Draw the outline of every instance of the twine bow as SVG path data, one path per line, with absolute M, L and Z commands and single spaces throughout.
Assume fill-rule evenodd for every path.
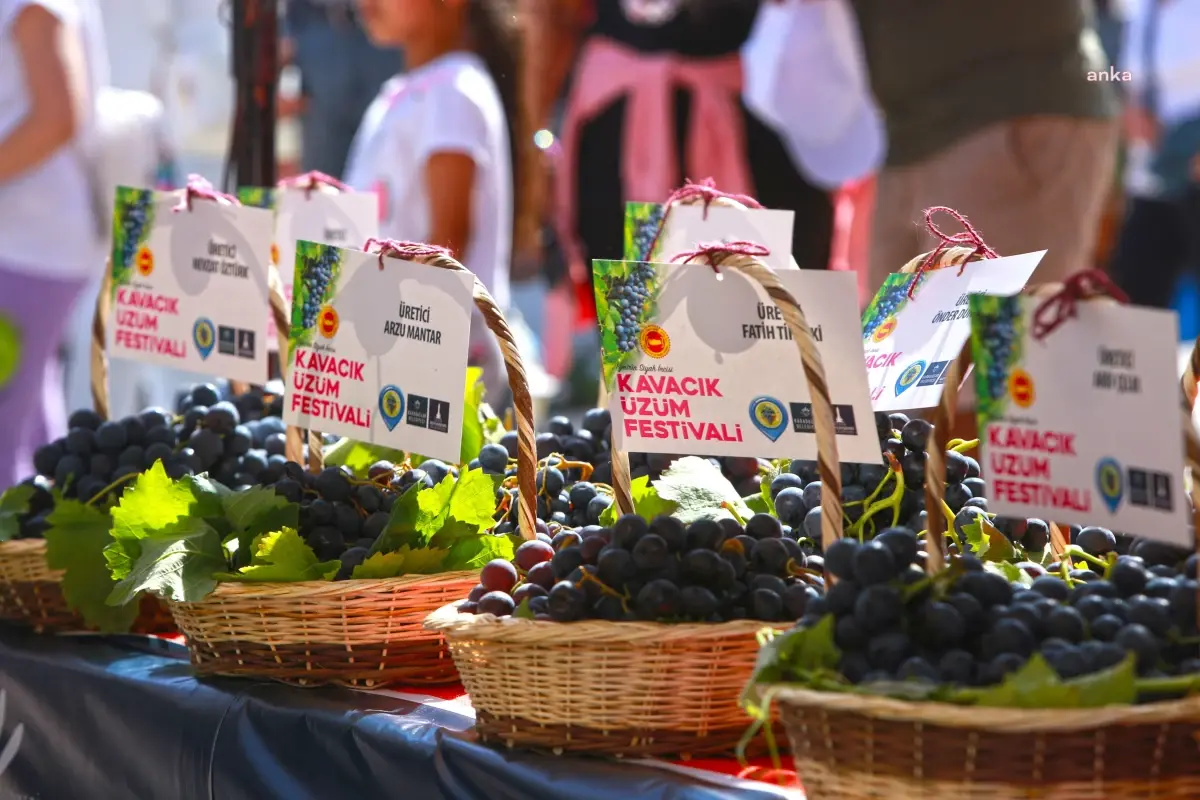
M 173 212 L 191 211 L 193 198 L 211 200 L 215 202 L 226 202 L 231 205 L 242 205 L 234 196 L 217 191 L 208 180 L 197 174 L 189 174 L 180 202 L 174 207 Z
M 411 261 L 435 256 L 452 257 L 452 253 L 448 248 L 422 243 L 399 240 L 369 238 L 363 246 L 363 252 L 371 252 L 373 247 L 378 248 L 379 269 L 384 269 L 384 258 L 389 256 Z
M 279 186 L 283 188 L 303 188 L 307 197 L 311 196 L 312 192 L 320 186 L 326 186 L 336 189 L 340 192 L 348 192 L 352 190 L 348 185 L 333 177 L 319 171 L 311 171 L 304 174 L 279 181 Z
M 717 188 L 712 178 L 706 178 L 697 183 L 689 181 L 670 195 L 664 204 L 663 216 L 647 249 L 642 255 L 642 260 L 647 260 L 651 257 L 665 227 L 667 220 L 674 205 L 696 199 L 703 200 L 703 218 L 707 219 L 708 211 L 713 202 L 719 198 L 732 200 L 753 209 L 763 209 L 762 205 L 755 199 L 747 195 L 722 192 Z
M 735 255 L 740 255 L 748 257 L 765 257 L 770 255 L 770 251 L 764 246 L 760 244 L 746 241 L 702 243 L 694 250 L 678 254 L 671 259 L 672 263 L 680 262 L 685 264 L 690 263 L 700 258 L 706 258 L 715 273 L 719 274 L 719 264 L 723 262 L 729 257 Z
M 942 253 L 953 247 L 960 246 L 973 247 L 974 253 L 960 265 L 958 275 L 962 274 L 967 262 L 976 255 L 982 255 L 988 258 L 997 258 L 998 254 L 983 240 L 980 234 L 963 215 L 953 209 L 942 206 L 928 208 L 924 213 L 926 230 L 938 240 L 938 244 L 915 270 L 908 289 L 908 298 L 913 299 L 914 292 L 922 274 L 934 266 Z M 964 230 L 953 235 L 943 232 L 932 220 L 937 212 L 943 212 L 951 216 L 963 226 Z
M 1077 302 L 1107 296 L 1123 304 L 1130 302 L 1128 296 L 1100 270 L 1090 269 L 1075 273 L 1064 281 L 1062 288 L 1042 302 L 1034 312 L 1032 334 L 1035 340 L 1041 340 L 1068 320 L 1077 317 Z

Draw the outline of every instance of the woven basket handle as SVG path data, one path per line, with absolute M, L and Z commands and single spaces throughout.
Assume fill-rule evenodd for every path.
M 1198 337 L 1193 346 L 1190 357 L 1185 367 L 1184 373 L 1181 379 L 1181 386 L 1185 400 L 1185 406 L 1189 413 L 1193 411 L 1196 404 L 1198 392 L 1198 384 L 1200 384 L 1200 337 Z
M 381 246 L 381 254 L 448 270 L 466 273 L 473 278 L 473 299 L 489 330 L 495 338 L 502 352 L 513 401 L 517 434 L 518 528 L 524 539 L 531 540 L 536 539 L 536 480 L 537 464 L 533 414 L 533 403 L 523 362 L 512 333 L 502 312 L 489 292 L 479 279 L 458 261 L 433 246 L 385 242 Z
M 817 460 L 818 474 L 822 484 L 822 545 L 826 548 L 842 536 L 842 521 L 840 468 L 837 449 L 835 418 L 822 361 L 803 311 L 793 295 L 783 286 L 774 270 L 757 257 L 734 253 L 715 255 L 706 253 L 709 263 L 715 268 L 731 269 L 746 276 L 760 285 L 780 310 L 798 348 L 804 373 L 810 389 L 818 451 Z M 613 466 L 613 483 L 615 500 L 621 513 L 632 513 L 633 507 L 630 492 L 630 478 L 627 457 L 614 449 Z
M 107 320 L 111 312 L 112 268 L 111 258 L 106 259 L 104 273 L 94 309 L 92 324 L 92 333 L 90 359 L 90 382 L 94 408 L 101 418 L 107 420 L 110 416 L 110 400 L 108 384 L 109 366 L 106 349 Z
M 290 308 L 283 292 L 282 282 L 277 265 L 272 260 L 268 273 L 268 292 L 270 309 L 275 323 L 280 374 L 281 380 L 286 384 L 291 363 L 289 350 Z M 291 462 L 304 463 L 304 435 L 299 427 L 287 426 L 286 432 L 285 457 Z M 314 473 L 318 473 L 324 468 L 320 433 L 310 434 L 310 441 L 308 468 Z M 314 437 L 317 443 L 316 447 L 311 446 Z

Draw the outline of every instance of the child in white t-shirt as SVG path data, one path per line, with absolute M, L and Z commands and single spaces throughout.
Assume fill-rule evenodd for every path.
M 356 189 L 377 191 L 381 204 L 380 234 L 385 237 L 445 246 L 482 281 L 503 310 L 509 303 L 509 270 L 513 245 L 517 111 L 518 34 L 511 0 L 359 0 L 363 24 L 375 44 L 403 48 L 409 72 L 388 82 L 365 114 L 350 152 L 345 181 Z M 483 367 L 490 396 L 495 399 L 505 384 L 498 350 L 478 315 L 472 328 L 472 360 Z

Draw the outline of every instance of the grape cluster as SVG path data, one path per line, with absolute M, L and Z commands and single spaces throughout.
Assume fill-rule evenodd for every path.
M 130 478 L 160 460 L 173 466 L 177 464 L 178 433 L 171 414 L 160 408 L 152 408 L 117 421 L 105 421 L 91 409 L 77 410 L 69 416 L 69 434 L 35 449 L 33 461 L 37 476 L 29 480 L 35 485 L 52 482 L 65 498 L 101 502 L 118 499 Z M 45 513 L 30 518 L 30 527 L 22 532 L 26 535 L 40 534 L 45 528 Z
M 633 253 L 626 253 L 626 260 L 651 261 L 654 256 L 652 251 L 666 212 L 666 205 L 657 204 L 650 207 L 648 217 L 637 221 L 632 227 L 631 233 L 633 248 Z
M 619 319 L 613 329 L 616 339 L 618 349 L 622 352 L 630 352 L 636 349 L 641 331 L 643 314 L 651 295 L 651 282 L 655 274 L 653 265 L 646 263 L 631 264 L 631 271 L 627 278 L 610 281 L 607 297 L 608 307 L 617 311 Z
M 164 461 L 169 476 L 176 478 L 191 474 L 207 473 L 216 481 L 234 489 L 270 484 L 282 476 L 286 462 L 286 426 L 279 416 L 263 416 L 264 411 L 275 410 L 278 399 L 273 397 L 269 410 L 262 396 L 250 394 L 223 401 L 215 388 L 208 383 L 196 386 L 178 405 L 183 420 L 179 430 L 181 446 L 174 462 Z
M 548 422 L 546 430 L 536 434 L 536 455 L 540 462 L 536 478 L 537 495 L 537 515 L 540 520 L 562 526 L 595 525 L 613 500 L 605 488 L 611 481 L 610 427 L 612 418 L 606 409 L 594 408 L 585 413 L 578 428 L 565 416 L 554 416 Z M 516 472 L 517 434 L 509 431 L 501 437 L 498 443 L 485 445 L 477 458 L 468 463 L 469 468 L 482 468 L 487 474 L 508 477 L 510 486 L 499 490 L 496 533 L 512 533 L 515 529 L 515 508 L 517 504 Z
M 820 594 L 805 566 L 811 551 L 784 535 L 777 518 L 759 513 L 743 526 L 732 520 L 700 520 L 687 525 L 672 517 L 662 516 L 650 522 L 636 515 L 621 516 L 611 528 L 591 525 L 577 531 L 563 530 L 552 537 L 542 533 L 518 547 L 513 562 L 494 560 L 481 571 L 480 582 L 458 608 L 465 613 L 513 614 L 524 600 L 536 619 L 570 622 L 587 619 L 675 622 L 721 622 L 744 619 L 778 622 L 800 619 Z
M 902 305 L 906 302 L 909 288 L 909 281 L 890 284 L 872 301 L 873 315 L 865 324 L 863 328 L 864 339 L 869 338 L 885 320 L 896 314 Z
M 370 465 L 365 479 L 358 478 L 346 466 L 328 467 L 318 473 L 311 473 L 295 462 L 285 462 L 280 476 L 266 484 L 277 494 L 299 505 L 299 533 L 322 561 L 341 560 L 341 566 L 335 580 L 348 580 L 354 569 L 366 559 L 379 536 L 386 530 L 394 503 L 401 494 L 413 488 L 431 488 L 448 475 L 458 476 L 458 469 L 430 459 L 418 468 L 403 470 L 387 460 Z
M 120 240 L 121 244 L 120 265 L 127 266 L 132 264 L 147 223 L 154 199 L 152 192 L 137 192 L 135 201 L 122 204 L 120 218 L 122 227 Z
M 1007 395 L 1008 366 L 1017 337 L 1014 325 L 1022 317 L 1020 297 L 1006 298 L 993 296 L 975 317 L 980 321 L 975 328 L 980 338 L 979 342 L 988 352 L 985 376 L 987 388 L 985 396 L 989 398 L 1001 398 Z
M 324 247 L 320 249 L 318 257 L 305 259 L 301 279 L 306 290 L 301 322 L 303 328 L 310 328 L 315 324 L 323 302 L 332 281 L 338 258 L 336 250 L 330 247 Z
M 210 383 L 193 386 L 177 402 L 176 415 L 157 407 L 114 421 L 105 421 L 91 409 L 76 410 L 68 419 L 69 433 L 36 449 L 33 458 L 36 475 L 22 482 L 35 489 L 34 500 L 21 528 L 22 537 L 39 537 L 47 527 L 46 518 L 54 505 L 49 487 L 56 486 L 65 498 L 98 503 L 116 502 L 135 476 L 161 461 L 167 474 L 174 479 L 205 472 L 232 489 L 271 481 L 283 471 L 285 438 L 280 399 L 259 389 L 230 401 L 222 400 L 220 391 Z
M 1106 577 L 1087 570 L 1074 572 L 1066 579 L 1033 563 L 1025 567 L 1032 583 L 1012 583 L 971 556 L 954 557 L 956 571 L 944 573 L 948 579 L 928 581 L 918 562 L 918 540 L 911 530 L 893 527 L 864 544 L 853 538 L 841 539 L 825 552 L 825 566 L 838 580 L 824 597 L 809 602 L 801 626 L 812 626 L 828 614 L 834 616 L 834 639 L 841 653 L 840 673 L 854 684 L 901 680 L 967 686 L 998 684 L 1038 652 L 1063 680 L 1115 666 L 1131 653 L 1136 657 L 1138 672 L 1146 677 L 1200 673 L 1197 646 L 1182 643 L 1196 635 L 1196 556 L 1177 565 L 1149 564 L 1142 556 L 1120 555 Z M 1095 539 L 1106 539 L 1113 534 L 1093 527 Z

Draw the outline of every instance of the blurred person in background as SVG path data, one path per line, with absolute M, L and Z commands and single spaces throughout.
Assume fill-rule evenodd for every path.
M 878 179 L 871 262 L 871 289 L 934 243 L 918 223 L 925 208 L 943 204 L 964 213 L 1001 256 L 1048 249 L 1033 281 L 1056 281 L 1091 265 L 1100 218 L 1115 169 L 1118 103 L 1112 85 L 1096 78 L 1110 69 L 1095 29 L 1091 0 L 852 0 L 860 25 L 874 95 L 885 114 L 889 147 L 886 164 Z
M 342 177 L 350 147 L 361 119 L 383 83 L 401 70 L 402 60 L 396 45 L 377 45 L 368 39 L 354 0 L 283 0 L 283 60 L 291 59 L 301 71 L 305 102 L 301 116 L 301 166 L 304 171 L 319 171 L 334 177 Z
M 1200 46 L 1200 0 L 1134 0 L 1123 49 L 1122 70 L 1129 72 L 1131 80 L 1125 87 L 1126 185 L 1129 194 L 1125 218 L 1111 263 L 1112 276 L 1136 304 L 1169 309 L 1179 280 L 1185 270 L 1200 271 Z
M 171 189 L 178 172 L 202 174 L 214 181 L 219 181 L 233 108 L 233 85 L 229 67 L 229 31 L 221 24 L 220 0 L 104 0 L 101 14 L 109 61 L 110 86 L 100 88 L 97 107 L 97 145 L 94 161 L 107 221 L 116 185 Z M 123 359 L 111 359 L 109 365 L 109 406 L 112 417 L 126 416 L 150 406 L 172 407 L 178 387 L 207 380 L 197 374 Z M 66 400 L 70 409 L 92 407 L 90 351 L 94 308 L 103 276 L 101 260 L 72 313 L 64 360 Z
M 711 177 L 722 191 L 751 195 L 766 207 L 795 210 L 793 254 L 802 268 L 826 269 L 829 263 L 833 213 L 830 193 L 812 184 L 798 171 L 780 135 L 744 104 L 740 49 L 749 37 L 760 5 L 759 0 L 526 0 L 522 20 L 528 28 L 527 61 L 532 125 L 546 127 L 563 85 L 568 84 L 561 134 L 564 160 L 556 171 L 556 199 L 561 242 L 578 274 L 589 270 L 591 259 L 622 257 L 625 201 L 663 202 L 684 180 Z
M 107 64 L 99 15 L 91 0 L 0 0 L 0 389 L 0 490 L 31 474 L 33 448 L 65 432 L 65 411 L 57 355 L 72 304 L 103 260 L 105 221 L 92 168 L 96 96 L 106 81 Z
M 502 310 L 509 307 L 510 268 L 515 240 L 532 227 L 526 193 L 517 190 L 522 148 L 533 141 L 521 133 L 518 99 L 519 36 L 511 0 L 359 0 L 363 21 L 372 40 L 381 47 L 403 47 L 409 72 L 387 82 L 365 114 L 354 141 L 346 171 L 346 182 L 357 190 L 378 192 L 383 208 L 379 231 L 382 237 L 428 243 L 448 248 L 487 288 Z M 483 369 L 490 402 L 497 403 L 505 397 L 507 383 L 498 347 L 477 313 L 471 332 L 471 360 Z

